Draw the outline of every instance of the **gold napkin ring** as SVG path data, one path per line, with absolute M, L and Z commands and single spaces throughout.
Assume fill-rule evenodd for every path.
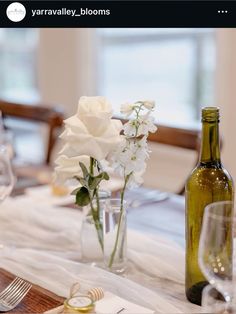
M 64 305 L 63 313 L 67 314 L 84 313 L 89 313 L 94 312 L 95 308 L 95 302 L 103 298 L 104 296 L 104 290 L 100 287 L 95 287 L 90 289 L 87 293 L 88 294 L 79 294 L 80 287 L 80 283 L 76 282 L 71 286 L 69 298 L 65 300 Z
M 93 301 L 89 296 L 85 295 L 78 295 L 65 300 L 64 305 L 64 313 L 90 313 L 94 310 L 95 306 L 94 302 Z

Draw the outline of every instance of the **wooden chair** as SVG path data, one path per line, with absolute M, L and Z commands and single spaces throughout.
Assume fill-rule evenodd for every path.
M 180 128 L 163 125 L 158 125 L 158 131 L 155 133 L 151 133 L 148 138 L 149 141 L 156 142 L 168 145 L 187 149 L 199 151 L 199 139 L 200 131 L 198 130 Z
M 195 165 L 197 165 L 199 157 L 200 149 L 200 145 L 199 141 L 200 137 L 200 131 L 195 129 L 187 129 L 167 126 L 165 125 L 158 125 L 158 131 L 155 133 L 151 133 L 148 138 L 149 141 L 155 142 L 163 144 L 181 148 L 192 150 L 196 151 L 196 160 Z M 183 186 L 178 192 L 179 195 L 183 195 L 185 190 L 185 186 L 183 184 Z
M 48 138 L 48 142 L 45 159 L 45 164 L 49 164 L 50 160 L 51 153 L 56 140 L 56 129 L 62 127 L 64 117 L 63 113 L 60 109 L 56 108 L 47 107 L 44 105 L 32 105 L 7 102 L 3 100 L 0 100 L 0 110 L 3 116 L 3 119 L 8 118 L 14 118 L 26 120 L 38 123 L 42 122 L 48 125 L 49 129 Z

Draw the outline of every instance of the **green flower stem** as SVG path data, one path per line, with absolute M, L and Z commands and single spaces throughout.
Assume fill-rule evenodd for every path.
M 103 252 L 103 230 L 102 225 L 100 221 L 100 206 L 99 201 L 98 192 L 97 188 L 95 188 L 94 193 L 96 197 L 97 209 L 97 210 L 94 209 L 93 204 L 93 196 L 90 195 L 90 204 L 92 215 L 97 233 L 99 242 L 102 250 Z M 94 165 L 95 159 L 91 157 L 90 158 L 90 172 L 92 176 L 94 173 Z
M 90 171 L 91 175 L 94 175 L 94 158 L 90 157 Z
M 92 201 L 90 201 L 90 204 L 92 215 L 94 222 L 98 237 L 98 240 L 100 244 L 102 250 L 103 252 L 103 232 L 101 223 L 97 216 L 97 213 L 93 206 Z
M 124 209 L 124 197 L 126 186 L 128 182 L 129 178 L 131 174 L 130 174 L 125 177 L 125 182 L 123 188 L 121 192 L 121 201 L 120 214 L 119 218 L 117 231 L 116 238 L 113 250 L 111 254 L 109 262 L 108 267 L 111 268 L 113 264 L 115 255 L 116 253 L 119 239 L 121 223 L 123 215 Z

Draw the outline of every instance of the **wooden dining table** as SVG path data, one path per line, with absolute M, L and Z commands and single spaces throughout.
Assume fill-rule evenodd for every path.
M 130 206 L 128 209 L 127 221 L 128 219 L 128 227 L 148 235 L 157 235 L 167 239 L 177 244 L 180 248 L 184 249 L 184 198 L 185 197 L 173 194 L 168 194 L 168 197 L 162 201 L 155 201 L 155 199 L 147 199 L 142 197 L 151 190 L 144 188 L 139 188 L 127 193 L 126 198 L 132 205 L 132 200 L 140 199 L 140 205 L 135 207 Z M 27 296 L 12 313 L 41 313 L 54 307 L 57 306 L 63 302 L 63 298 L 47 290 L 33 284 L 33 288 Z M 166 285 L 165 280 L 161 279 L 158 282 L 154 283 L 148 283 L 150 289 L 155 284 L 156 291 L 167 293 L 171 297 L 185 302 L 184 288 L 183 285 L 178 284 Z M 13 278 L 15 274 L 10 273 L 3 269 L 0 269 L 0 289 L 3 289 Z M 75 208 L 74 210 L 80 210 Z

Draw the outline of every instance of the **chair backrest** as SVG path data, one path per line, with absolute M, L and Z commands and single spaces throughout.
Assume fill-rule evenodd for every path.
M 158 131 L 155 133 L 151 133 L 148 138 L 149 141 L 156 142 L 168 145 L 187 149 L 199 151 L 199 139 L 200 131 L 195 129 L 187 129 L 174 127 L 163 125 L 158 125 Z
M 45 164 L 49 164 L 51 155 L 52 149 L 55 143 L 56 137 L 55 130 L 63 125 L 64 114 L 59 108 L 42 105 L 41 104 L 33 105 L 24 104 L 8 102 L 0 100 L 0 110 L 2 113 L 4 119 L 8 117 L 13 117 L 18 119 L 22 119 L 26 120 L 33 121 L 40 123 L 41 122 L 47 124 L 49 129 L 48 142 L 45 160 Z
M 195 166 L 198 162 L 200 150 L 200 145 L 199 141 L 200 137 L 200 130 L 194 129 L 187 129 L 167 126 L 165 125 L 158 125 L 158 131 L 155 133 L 149 135 L 148 140 L 150 141 L 159 143 L 176 147 L 187 149 L 196 151 L 196 159 Z M 181 195 L 184 194 L 185 188 L 184 184 L 177 193 Z

